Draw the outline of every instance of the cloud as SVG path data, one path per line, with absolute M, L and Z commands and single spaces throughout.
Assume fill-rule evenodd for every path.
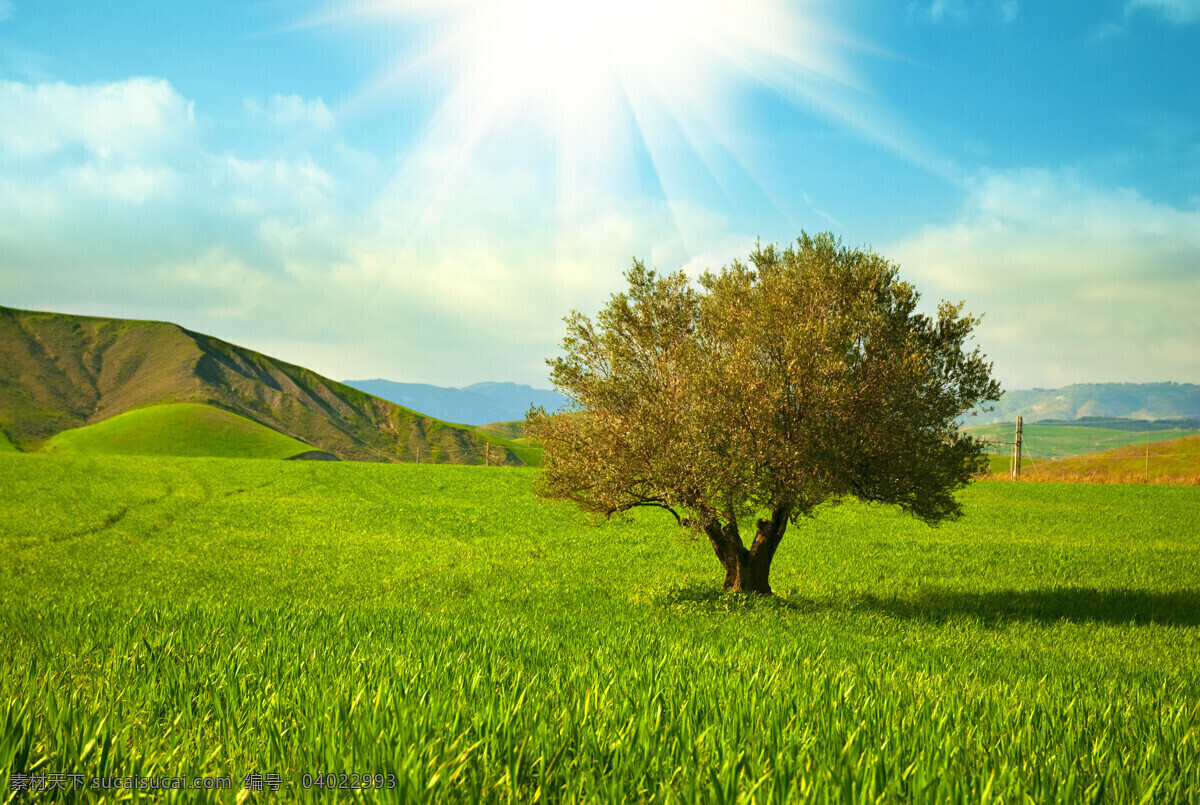
M 377 376 L 450 384 L 496 379 L 546 384 L 545 358 L 553 354 L 562 335 L 561 318 L 572 308 L 592 314 L 621 284 L 634 255 L 663 270 L 714 268 L 748 253 L 754 239 L 729 233 L 729 220 L 700 207 L 613 197 L 580 185 L 566 209 L 551 178 L 519 167 L 454 169 L 462 157 L 451 149 L 412 152 L 397 166 L 334 141 L 316 153 L 289 153 L 286 147 L 265 158 L 206 150 L 191 103 L 162 79 L 132 79 L 103 85 L 0 83 L 0 300 L 19 307 L 128 318 L 167 319 L 314 369 L 334 378 Z M 378 177 L 397 171 L 391 183 Z
M 980 16 L 993 16 L 1004 23 L 1012 23 L 1017 18 L 1020 8 L 1018 0 L 931 0 L 927 2 L 910 2 L 906 8 L 907 16 L 910 21 L 920 20 L 938 24 L 951 22 L 956 23 L 966 23 Z
M 1119 22 L 1112 20 L 1103 22 L 1092 31 L 1090 39 L 1094 43 L 1101 43 L 1127 34 L 1135 17 L 1145 15 L 1152 16 L 1171 24 L 1184 25 L 1200 21 L 1200 0 L 1125 0 L 1123 17 Z
M 274 94 L 265 104 L 254 98 L 245 98 L 244 105 L 245 110 L 254 117 L 265 119 L 276 128 L 284 130 L 328 130 L 335 126 L 335 118 L 321 98 L 307 100 L 297 95 L 286 95 Z
M 163 157 L 192 141 L 195 127 L 193 103 L 185 100 L 166 80 L 139 77 L 113 83 L 78 86 L 60 82 L 32 84 L 0 80 L 0 151 L 25 159 L 47 157 L 71 148 L 82 148 L 92 156 L 104 159 L 144 160 Z
M 1147 199 L 1132 188 L 1097 187 L 1070 170 L 1025 170 L 984 174 L 975 181 L 958 220 L 946 225 L 928 227 L 883 251 L 902 265 L 902 276 L 912 278 L 927 299 L 966 300 L 968 310 L 986 313 L 978 335 L 982 347 L 995 361 L 998 375 L 1009 387 L 1056 386 L 1074 382 L 1196 380 L 1200 377 L 1200 318 L 1194 302 L 1200 295 L 1200 209 L 1181 209 Z
M 112 199 L 140 205 L 152 199 L 172 196 L 180 185 L 180 175 L 169 167 L 136 165 L 118 166 L 99 164 L 82 164 L 65 168 L 62 174 L 66 185 L 88 193 L 94 196 Z
M 1186 24 L 1200 20 L 1200 0 L 1127 0 L 1125 10 L 1127 16 L 1141 10 L 1146 10 L 1158 14 L 1169 22 L 1180 24 Z
M 259 216 L 290 211 L 312 210 L 331 200 L 337 188 L 337 180 L 307 155 L 292 159 L 274 159 L 246 160 L 227 155 L 209 158 L 205 167 L 205 173 L 212 187 L 214 197 L 220 199 L 228 209 L 245 216 Z
M 391 165 L 332 141 L 316 153 L 275 152 L 266 159 L 205 149 L 191 103 L 164 80 L 141 78 L 101 85 L 0 82 L 0 299 L 15 306 L 132 318 L 166 319 L 299 363 L 335 378 L 378 376 L 455 385 L 489 378 L 545 384 L 545 358 L 555 353 L 569 309 L 592 314 L 623 284 L 622 274 L 636 255 L 660 270 L 717 268 L 749 253 L 755 238 L 737 231 L 726 217 L 698 205 L 616 196 L 583 183 L 571 188 L 569 205 L 552 177 L 518 167 L 465 165 L 454 149 L 429 147 Z M 1159 204 L 1131 188 L 1097 186 L 1071 170 L 1025 170 L 977 175 L 957 216 L 883 249 L 927 297 L 967 300 L 968 309 L 987 314 L 978 337 L 1009 387 L 1052 386 L 1078 381 L 1200 379 L 1200 271 L 1200 209 Z

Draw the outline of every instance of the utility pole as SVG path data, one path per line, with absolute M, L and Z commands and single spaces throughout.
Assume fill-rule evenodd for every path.
M 1017 480 L 1020 475 L 1022 448 L 1022 431 L 1023 417 L 1017 415 L 1016 422 L 1015 437 L 1013 445 L 1013 453 L 1010 476 L 1012 480 Z

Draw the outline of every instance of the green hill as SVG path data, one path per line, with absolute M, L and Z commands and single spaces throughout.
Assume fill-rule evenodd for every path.
M 1052 460 L 1092 454 L 1132 444 L 1140 445 L 1180 438 L 1196 434 L 1197 429 L 1171 428 L 1141 431 L 1124 428 L 1091 427 L 1061 424 L 1027 423 L 1022 427 L 1023 457 L 1035 460 Z M 1007 457 L 1011 455 L 1011 442 L 1014 437 L 1014 423 L 1005 423 L 966 428 L 967 432 L 979 438 L 993 441 L 995 454 Z
M 214 456 L 244 458 L 287 458 L 311 451 L 311 446 L 245 418 L 215 407 L 192 403 L 176 403 L 149 407 L 126 412 L 95 424 L 60 432 L 42 446 L 45 452 L 65 452 L 89 455 L 131 455 Z
M 525 462 L 501 440 L 428 417 L 336 382 L 305 369 L 170 323 L 99 318 L 0 308 L 0 427 L 18 448 L 31 452 L 62 431 L 91 425 L 132 410 L 170 403 L 197 403 L 221 408 L 346 460 L 518 465 Z
M 13 452 L 17 450 L 16 446 L 10 441 L 7 435 L 2 431 L 0 431 L 0 452 Z

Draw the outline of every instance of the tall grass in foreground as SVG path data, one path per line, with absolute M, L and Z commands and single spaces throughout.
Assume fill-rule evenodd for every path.
M 4 455 L 0 465 L 0 801 L 12 800 L 11 772 L 233 777 L 232 792 L 174 791 L 170 801 L 333 801 L 378 799 L 379 793 L 302 788 L 305 772 L 394 774 L 391 801 L 652 801 L 656 802 L 943 801 L 1183 802 L 1200 800 L 1200 589 L 1200 489 L 980 483 L 964 493 L 965 519 L 933 530 L 886 510 L 846 504 L 787 534 L 775 564 L 774 601 L 720 595 L 718 565 L 706 545 L 680 540 L 667 515 L 592 526 L 559 507 L 540 507 L 527 493 L 531 471 L 484 468 Z M 243 776 L 274 772 L 291 779 L 287 791 L 245 793 Z M 29 801 L 101 801 L 83 788 L 71 795 L 30 794 Z

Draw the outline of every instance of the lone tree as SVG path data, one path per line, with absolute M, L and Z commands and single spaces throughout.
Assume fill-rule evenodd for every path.
M 769 566 L 789 524 L 811 516 L 820 504 L 850 498 L 895 505 L 932 525 L 962 513 L 953 493 L 984 467 L 983 444 L 959 431 L 955 420 L 983 401 L 999 399 L 1000 388 L 979 348 L 968 351 L 967 342 L 979 319 L 944 301 L 935 319 L 916 312 L 918 292 L 897 278 L 897 266 L 869 250 L 847 249 L 828 232 L 813 238 L 804 233 L 794 246 L 757 248 L 748 260 L 700 277 L 698 291 L 682 271 L 661 276 L 637 261 L 626 274 L 629 290 L 613 296 L 594 322 L 575 311 L 568 316 L 562 356 L 549 361 L 555 386 L 573 400 L 573 410 L 548 415 L 542 408 L 529 411 L 526 433 L 546 448 L 534 491 L 544 498 L 574 500 L 583 510 L 608 517 L 640 506 L 668 510 L 679 524 L 707 537 L 724 569 L 724 588 L 770 595 Z M 741 534 L 753 524 L 753 537 L 748 547 Z

